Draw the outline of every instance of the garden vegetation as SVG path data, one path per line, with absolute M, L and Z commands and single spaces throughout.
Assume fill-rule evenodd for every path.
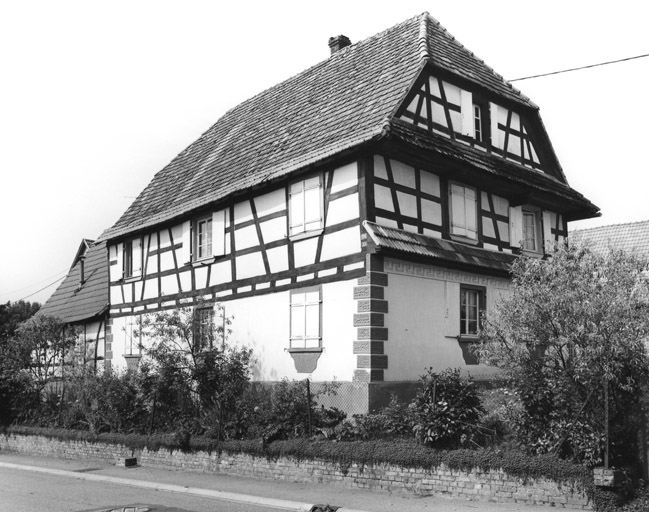
M 648 381 L 649 298 L 646 262 L 617 251 L 602 256 L 585 247 L 560 248 L 548 259 L 520 257 L 514 265 L 511 291 L 484 320 L 484 330 L 474 349 L 481 362 L 501 368 L 501 379 L 484 385 L 455 369 L 423 369 L 417 396 L 407 403 L 394 397 L 385 409 L 351 417 L 336 408 L 319 405 L 321 395 L 337 393 L 335 382 L 311 394 L 307 382 L 283 380 L 270 386 L 249 381 L 255 354 L 228 341 L 230 318 L 207 332 L 190 307 L 145 316 L 141 324 L 143 357 L 137 369 L 125 372 L 97 371 L 77 362 L 73 331 L 58 320 L 38 315 L 8 330 L 0 326 L 0 421 L 12 431 L 119 443 L 134 447 L 240 452 L 267 457 L 317 458 L 345 465 L 382 463 L 429 468 L 443 464 L 453 469 L 502 469 L 521 478 L 545 477 L 574 483 L 588 491 L 601 511 L 621 505 L 620 497 L 632 498 L 631 487 L 636 487 L 637 499 L 624 510 L 639 510 L 648 493 L 638 482 L 646 449 L 640 431 L 646 425 L 644 391 Z M 607 493 L 593 488 L 592 468 L 606 464 L 627 470 L 628 484 L 624 493 Z

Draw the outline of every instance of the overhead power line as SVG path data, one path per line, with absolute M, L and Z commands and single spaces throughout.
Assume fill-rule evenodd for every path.
M 520 81 L 535 78 L 559 74 L 580 70 L 602 66 L 611 64 L 618 63 L 641 58 L 649 57 L 649 53 L 641 55 L 600 63 L 568 69 L 530 76 L 508 80 L 510 82 Z
M 66 274 L 55 281 L 36 291 L 20 299 L 19 300 L 19 301 L 24 300 L 48 288 L 56 284 L 64 279 L 67 275 L 68 274 Z

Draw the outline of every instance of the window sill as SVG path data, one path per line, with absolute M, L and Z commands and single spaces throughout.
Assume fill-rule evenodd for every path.
M 480 341 L 480 337 L 477 335 L 461 335 L 457 337 L 457 340 L 461 343 L 476 343 Z
M 304 348 L 291 348 L 285 349 L 290 353 L 322 353 L 324 348 L 320 347 L 306 347 Z
M 451 234 L 450 237 L 453 241 L 467 244 L 477 246 L 480 242 L 476 239 L 474 239 L 466 237 L 459 235 L 455 235 Z
M 527 256 L 540 259 L 544 257 L 544 254 L 541 252 L 529 250 L 521 249 L 521 254 L 523 254 Z
M 289 236 L 289 239 L 294 242 L 313 237 L 315 237 L 320 235 L 324 232 L 324 228 L 318 228 L 320 229 L 294 234 Z
M 140 275 L 136 276 L 126 277 L 125 276 L 122 280 L 123 283 L 130 283 L 142 280 L 142 276 Z
M 198 267 L 208 265 L 213 263 L 217 260 L 217 256 L 211 256 L 209 257 L 190 261 L 189 264 L 193 267 Z

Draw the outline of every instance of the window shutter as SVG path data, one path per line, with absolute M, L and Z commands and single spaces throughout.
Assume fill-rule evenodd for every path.
M 118 279 L 124 279 L 124 243 L 119 243 L 117 246 L 117 265 Z
M 474 138 L 474 117 L 473 106 L 472 93 L 461 89 L 461 134 Z
M 521 243 L 523 239 L 523 217 L 522 206 L 515 207 L 509 207 L 510 225 L 510 246 L 517 248 L 521 247 Z
M 132 241 L 132 277 L 140 276 L 142 272 L 142 238 L 137 238 Z
M 183 265 L 186 263 L 191 261 L 191 221 L 185 221 L 182 226 L 182 247 L 180 251 L 180 257 L 179 265 Z
M 502 149 L 499 139 L 498 118 L 498 105 L 494 103 L 490 103 L 491 139 L 491 144 L 493 147 Z
M 457 337 L 460 333 L 460 283 L 446 282 L 445 285 L 445 336 L 450 337 Z
M 116 281 L 122 279 L 123 275 L 123 244 L 119 243 L 111 247 L 111 251 L 113 254 L 111 260 L 116 262 L 116 264 L 110 264 L 110 281 Z
M 477 231 L 478 233 L 477 224 L 477 197 L 475 191 L 469 188 L 465 188 L 466 225 L 466 236 L 477 240 Z
M 543 238 L 544 250 L 546 254 L 550 253 L 554 250 L 556 243 L 551 231 L 553 223 L 552 223 L 554 215 L 550 212 L 545 210 L 542 212 L 543 234 Z
M 212 252 L 213 256 L 221 256 L 225 254 L 225 210 L 212 213 Z

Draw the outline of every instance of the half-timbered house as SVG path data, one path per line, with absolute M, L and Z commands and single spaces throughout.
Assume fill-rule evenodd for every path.
M 467 347 L 478 338 L 481 313 L 508 289 L 511 260 L 523 252 L 541 257 L 567 236 L 567 222 L 599 215 L 597 208 L 568 184 L 540 118 L 538 107 L 459 43 L 426 12 L 354 45 L 344 35 L 330 39 L 330 58 L 234 107 L 161 171 L 102 238 L 108 247 L 112 365 L 119 368 L 138 355 L 137 333 L 138 317 L 152 311 L 195 305 L 209 322 L 216 302 L 224 306 L 226 315 L 234 318 L 232 339 L 253 348 L 257 359 L 255 379 L 268 381 L 309 376 L 315 381 L 339 381 L 355 412 L 366 411 L 402 383 L 415 381 L 425 368 L 458 367 L 484 377 L 494 370 L 475 364 Z
M 102 369 L 111 364 L 112 359 L 110 343 L 106 345 L 106 328 L 109 306 L 109 290 L 106 242 L 95 242 L 84 238 L 80 244 L 67 275 L 52 295 L 43 305 L 37 314 L 59 318 L 78 333 L 78 355 L 82 364 L 98 369 Z

